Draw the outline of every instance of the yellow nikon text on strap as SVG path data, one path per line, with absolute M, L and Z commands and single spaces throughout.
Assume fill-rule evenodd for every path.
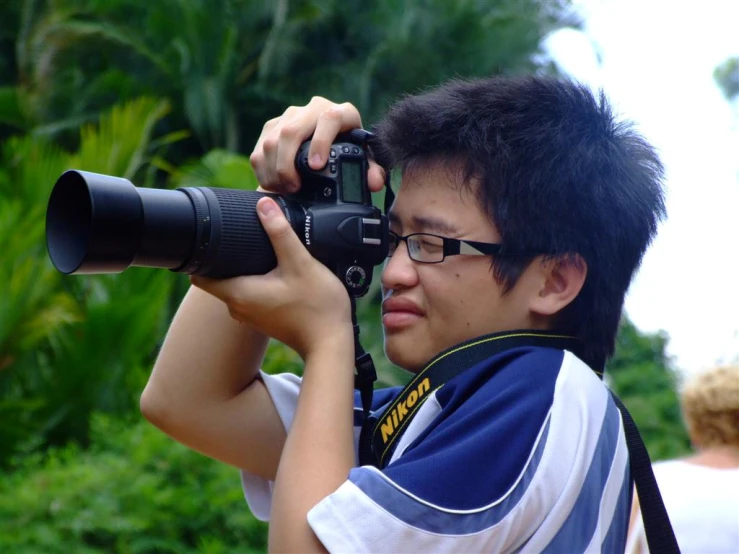
M 419 402 L 430 389 L 430 379 L 426 377 L 413 389 L 408 392 L 404 399 L 398 401 L 392 411 L 381 425 L 382 439 L 383 443 L 387 443 L 391 435 L 392 435 L 411 409 Z

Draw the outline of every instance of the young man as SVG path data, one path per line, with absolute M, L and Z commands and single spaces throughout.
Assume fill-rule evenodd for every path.
M 403 180 L 389 215 L 393 246 L 382 275 L 385 351 L 391 362 L 417 375 L 402 398 L 397 390 L 375 392 L 372 427 L 379 447 L 377 467 L 357 464 L 357 435 L 364 416 L 353 394 L 354 351 L 349 299 L 337 277 L 308 254 L 271 199 L 261 199 L 257 211 L 277 254 L 278 267 L 267 275 L 218 281 L 196 278 L 173 322 L 141 402 L 143 414 L 180 442 L 241 469 L 248 502 L 256 515 L 270 518 L 270 548 L 275 551 L 390 552 L 570 552 L 623 551 L 631 502 L 628 457 L 620 415 L 598 375 L 611 354 L 627 287 L 664 213 L 661 164 L 652 148 L 627 126 L 615 120 L 605 99 L 570 81 L 541 77 L 453 81 L 425 94 L 401 99 L 377 126 L 375 152 L 385 165 L 401 172 Z M 355 107 L 318 98 L 267 123 L 251 158 L 261 184 L 267 190 L 290 192 L 300 185 L 293 160 L 300 143 L 311 137 L 310 165 L 322 168 L 335 135 L 362 125 Z M 305 362 L 304 377 L 263 375 L 258 371 L 269 335 L 296 349 Z M 367 177 L 373 191 L 382 188 L 383 171 L 373 163 Z M 438 366 L 456 369 L 445 380 L 427 379 Z

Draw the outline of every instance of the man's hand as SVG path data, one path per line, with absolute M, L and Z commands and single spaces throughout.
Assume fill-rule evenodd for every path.
M 220 299 L 226 304 L 232 317 L 238 321 L 247 322 L 260 331 L 293 348 L 304 359 L 314 351 L 331 343 L 333 336 L 351 331 L 351 315 L 349 298 L 346 290 L 337 277 L 309 253 L 292 229 L 281 210 L 271 198 L 261 198 L 257 205 L 257 213 L 276 253 L 277 267 L 265 275 L 245 276 L 222 280 L 193 276 L 191 280 L 193 284 Z
M 325 166 L 328 159 L 331 144 L 339 133 L 362 127 L 361 117 L 356 107 L 349 103 L 337 104 L 321 97 L 315 97 L 305 106 L 299 107 L 291 106 L 282 115 L 267 122 L 250 157 L 251 162 L 262 189 L 266 191 L 284 194 L 296 192 L 300 188 L 301 182 L 295 166 L 295 157 L 300 146 L 304 141 L 312 138 L 308 159 L 310 167 L 317 170 Z M 372 192 L 379 192 L 384 184 L 384 170 L 376 163 L 370 160 L 368 171 L 368 186 Z

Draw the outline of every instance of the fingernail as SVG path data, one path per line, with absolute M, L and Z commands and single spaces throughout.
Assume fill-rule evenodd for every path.
M 275 215 L 277 208 L 274 202 L 270 201 L 263 201 L 258 204 L 258 208 L 261 214 L 266 217 L 271 217 Z
M 311 156 L 310 161 L 311 166 L 315 169 L 322 167 L 323 163 L 322 164 L 322 159 L 320 155 L 316 153 Z

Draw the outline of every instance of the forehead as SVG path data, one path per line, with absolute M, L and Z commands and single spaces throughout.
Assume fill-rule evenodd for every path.
M 429 169 L 417 168 L 404 175 L 394 203 L 388 215 L 391 223 L 408 229 L 418 232 L 431 232 L 449 236 L 481 232 L 490 229 L 492 225 L 480 207 L 476 195 L 476 184 L 462 184 L 454 172 L 434 167 Z

